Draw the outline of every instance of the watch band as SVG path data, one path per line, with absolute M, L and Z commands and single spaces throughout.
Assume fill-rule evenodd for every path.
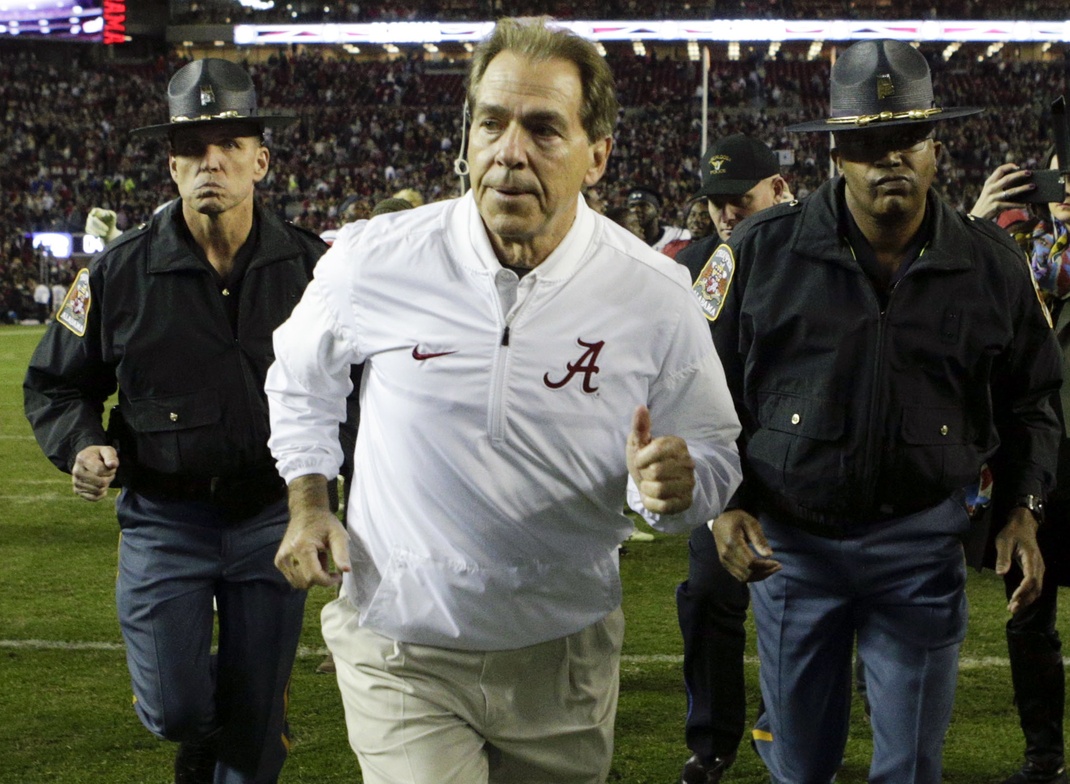
M 1016 499 L 1014 506 L 1027 509 L 1034 517 L 1039 525 L 1044 522 L 1044 501 L 1042 497 L 1035 495 L 1030 494 L 1021 496 Z

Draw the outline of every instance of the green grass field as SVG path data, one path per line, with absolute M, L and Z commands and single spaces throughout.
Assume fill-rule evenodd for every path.
M 0 328 L 0 505 L 0 773 L 0 784 L 167 784 L 175 747 L 155 739 L 141 727 L 133 711 L 113 598 L 117 537 L 112 499 L 91 505 L 72 495 L 68 478 L 43 458 L 22 415 L 21 382 L 27 360 L 42 331 L 39 327 Z M 680 644 L 673 590 L 687 572 L 686 536 L 659 536 L 651 543 L 631 545 L 622 563 L 627 623 L 613 781 L 629 784 L 673 784 L 688 753 L 683 742 L 685 699 L 680 677 Z M 957 784 L 998 784 L 1020 763 L 1022 741 L 1012 700 L 1002 627 L 1006 614 L 1001 582 L 990 573 L 970 574 L 971 629 L 964 650 L 956 710 L 945 752 L 945 781 Z M 284 784 L 360 782 L 358 767 L 346 741 L 341 705 L 332 678 L 313 674 L 323 651 L 317 611 L 331 596 L 327 589 L 310 593 L 302 645 L 292 682 L 291 721 L 295 744 L 281 779 Z M 866 780 L 871 735 L 857 706 L 845 763 L 839 783 L 860 784 Z M 757 757 L 745 745 L 726 782 L 757 784 L 768 780 Z M 751 716 L 758 697 L 752 638 L 747 662 Z

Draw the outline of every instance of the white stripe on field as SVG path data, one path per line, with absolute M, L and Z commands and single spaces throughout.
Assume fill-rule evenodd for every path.
M 83 642 L 40 640 L 0 640 L 0 648 L 36 651 L 40 650 L 83 651 L 122 651 L 125 645 L 114 642 Z M 648 664 L 681 664 L 683 659 L 682 655 L 658 654 L 650 655 L 622 655 L 622 664 L 634 666 Z M 985 669 L 1010 666 L 1007 657 L 984 656 L 982 657 L 961 657 L 960 662 L 960 669 Z M 327 648 L 321 647 L 299 646 L 297 653 L 298 658 L 321 657 L 327 655 Z M 758 665 L 758 658 L 753 656 L 745 656 L 745 664 Z M 1063 660 L 1070 665 L 1070 656 Z

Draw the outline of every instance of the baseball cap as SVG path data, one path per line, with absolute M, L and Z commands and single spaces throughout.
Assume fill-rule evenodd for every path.
M 734 134 L 718 141 L 707 150 L 703 157 L 701 174 L 702 184 L 696 196 L 702 197 L 740 195 L 747 192 L 762 180 L 779 173 L 780 169 L 778 158 L 765 144 L 744 134 Z
M 660 211 L 661 205 L 660 195 L 652 189 L 644 186 L 636 186 L 628 193 L 627 200 L 628 206 L 641 202 L 645 202 L 650 204 Z

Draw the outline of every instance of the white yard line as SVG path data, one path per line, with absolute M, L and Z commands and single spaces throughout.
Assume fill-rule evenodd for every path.
M 123 644 L 114 642 L 86 642 L 43 640 L 0 640 L 0 649 L 8 649 L 38 651 L 55 650 L 80 652 L 85 651 L 123 651 Z M 682 664 L 683 657 L 679 655 L 655 654 L 651 655 L 622 655 L 622 664 L 628 666 L 637 666 L 649 664 Z M 987 669 L 1008 667 L 1009 663 L 1006 657 L 988 656 L 984 657 L 964 657 L 960 659 L 960 669 Z M 321 657 L 327 655 L 327 649 L 323 647 L 298 646 L 297 658 Z M 749 665 L 758 665 L 757 657 L 747 656 L 744 662 Z M 1063 660 L 1070 665 L 1070 656 Z

